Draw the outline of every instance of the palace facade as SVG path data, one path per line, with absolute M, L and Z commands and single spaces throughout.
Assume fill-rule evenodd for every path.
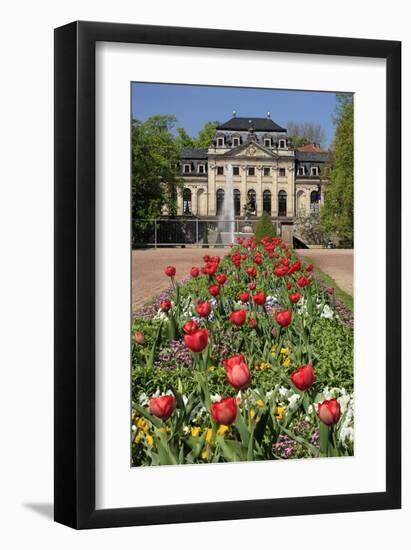
M 266 118 L 234 117 L 218 127 L 210 147 L 206 149 L 184 149 L 180 167 L 184 182 L 184 188 L 178 197 L 178 215 L 193 216 L 200 218 L 218 217 L 222 212 L 227 182 L 227 173 L 231 164 L 234 195 L 234 209 L 236 218 L 242 217 L 247 213 L 259 217 L 263 211 L 267 212 L 277 224 L 282 234 L 290 234 L 296 216 L 306 216 L 311 211 L 319 208 L 324 196 L 324 188 L 327 182 L 325 165 L 330 154 L 315 143 L 295 149 L 291 148 L 288 141 L 287 130 L 274 122 L 268 113 Z

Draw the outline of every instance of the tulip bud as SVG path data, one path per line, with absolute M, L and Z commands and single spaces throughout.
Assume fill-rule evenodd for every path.
M 225 425 L 227 426 L 231 424 L 235 421 L 237 414 L 237 402 L 235 397 L 227 397 L 218 402 L 212 403 L 210 408 L 213 419 L 219 424 Z
M 200 270 L 199 272 L 199 268 L 194 266 L 194 267 L 191 268 L 190 273 L 191 277 L 195 278 L 199 276 Z
M 328 426 L 332 425 L 337 423 L 341 415 L 341 411 L 339 402 L 335 398 L 330 400 L 326 400 L 318 404 L 318 416 L 323 423 Z
M 246 318 L 246 310 L 239 309 L 234 311 L 229 314 L 229 318 L 232 324 L 236 325 L 237 326 L 242 326 L 245 324 Z
M 210 302 L 206 301 L 197 304 L 196 309 L 197 313 L 202 317 L 207 318 L 210 314 L 212 310 L 212 308 Z
M 165 312 L 168 312 L 170 309 L 172 305 L 170 300 L 164 300 L 160 302 L 160 309 Z
M 210 295 L 212 295 L 214 297 L 218 296 L 220 292 L 220 288 L 219 285 L 211 285 L 208 290 L 209 290 Z
M 144 334 L 140 331 L 136 331 L 134 334 L 134 339 L 137 344 L 143 344 L 145 340 Z
M 238 355 L 224 360 L 224 367 L 226 371 L 228 383 L 236 389 L 239 390 L 246 388 L 250 383 L 251 378 L 250 371 L 242 355 Z
M 187 347 L 192 351 L 198 353 L 202 352 L 206 347 L 208 343 L 208 331 L 205 327 L 204 329 L 198 330 L 189 334 L 184 335 L 184 341 Z
M 176 268 L 173 266 L 167 266 L 164 270 L 165 274 L 170 277 L 174 277 L 176 273 Z
M 152 397 L 149 401 L 149 406 L 151 414 L 163 420 L 167 420 L 171 416 L 173 412 L 176 407 L 176 397 L 169 395 L 165 395 L 157 397 Z
M 307 364 L 298 368 L 292 373 L 290 377 L 294 385 L 301 391 L 305 391 L 311 387 L 314 381 L 314 369 L 311 364 Z
M 292 321 L 292 312 L 289 310 L 285 310 L 275 313 L 275 318 L 278 324 L 282 327 L 286 327 L 290 325 Z

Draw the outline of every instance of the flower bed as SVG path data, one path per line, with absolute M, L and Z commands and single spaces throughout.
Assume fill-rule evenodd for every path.
M 164 274 L 171 279 L 171 287 L 151 305 L 138 312 L 132 326 L 132 461 L 134 466 L 336 456 L 353 455 L 353 315 L 335 301 L 333 291 L 316 280 L 313 266 L 300 261 L 281 239 L 266 237 L 258 244 L 255 239 L 239 240 L 226 257 L 204 256 L 204 266 L 192 268 L 188 277 L 177 283 L 175 267 L 167 266 Z

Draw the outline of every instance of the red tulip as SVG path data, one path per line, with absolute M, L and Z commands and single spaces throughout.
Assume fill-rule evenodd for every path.
M 224 274 L 218 274 L 217 276 L 216 274 L 216 279 L 219 285 L 223 285 L 225 284 L 227 280 L 227 276 Z
M 239 390 L 246 388 L 250 384 L 251 378 L 250 371 L 242 355 L 238 355 L 224 360 L 224 367 L 226 371 L 228 383 L 236 389 Z
M 244 303 L 248 302 L 249 298 L 249 293 L 245 291 L 245 292 L 240 293 L 239 298 L 239 299 Z
M 248 267 L 247 269 L 246 267 L 246 272 L 249 276 L 253 277 L 257 277 L 256 276 L 257 273 L 255 268 L 253 267 Z
M 300 293 L 296 292 L 289 295 L 290 300 L 292 303 L 296 303 L 300 300 L 301 296 Z
M 210 256 L 208 255 L 204 255 L 206 256 L 202 256 L 204 257 L 202 258 L 205 263 L 208 263 L 210 260 Z
M 191 351 L 199 353 L 204 350 L 208 343 L 208 330 L 206 328 L 195 331 L 189 334 L 184 335 L 184 341 L 186 345 Z
M 212 285 L 208 288 L 210 295 L 214 296 L 214 297 L 219 295 L 220 291 L 220 289 L 219 285 L 215 285 L 217 284 L 213 285 Z
M 304 276 L 302 276 L 297 279 L 297 285 L 302 288 L 309 285 L 311 280 Z
M 199 268 L 194 266 L 193 266 L 190 271 L 190 275 L 195 278 L 199 276 L 200 272 Z
M 248 284 L 248 288 L 251 290 L 255 290 L 256 288 L 256 284 L 255 282 L 251 282 Z
M 260 291 L 253 295 L 253 299 L 256 304 L 262 306 L 265 304 L 266 300 L 266 294 L 262 291 Z
M 234 311 L 229 314 L 229 318 L 232 324 L 236 325 L 237 326 L 242 326 L 245 324 L 246 318 L 246 310 L 239 309 Z
M 292 286 L 293 286 L 292 283 L 288 282 L 290 283 L 287 283 L 287 289 L 290 290 L 291 290 Z
M 210 314 L 212 310 L 212 308 L 210 302 L 206 301 L 202 302 L 200 302 L 196 307 L 196 312 L 202 317 L 207 318 Z
M 187 334 L 191 334 L 197 331 L 198 329 L 198 322 L 194 320 L 190 321 L 187 321 L 183 326 L 183 331 Z
M 262 257 L 260 253 L 258 251 L 254 256 L 254 262 L 258 265 L 260 265 L 262 262 Z
M 305 271 L 308 272 L 312 272 L 314 267 L 313 264 L 309 264 L 309 266 L 308 264 Z
M 162 420 L 166 420 L 171 416 L 173 412 L 176 407 L 176 398 L 171 395 L 164 395 L 157 397 L 152 397 L 149 401 L 149 406 L 151 414 L 162 419 Z
M 170 277 L 174 277 L 176 273 L 176 268 L 173 266 L 167 266 L 164 270 L 165 274 Z
M 241 254 L 241 260 L 244 261 L 247 259 L 247 254 Z
M 298 368 L 293 372 L 292 372 L 290 377 L 293 383 L 299 390 L 303 391 L 309 389 L 312 385 L 314 381 L 314 369 L 311 364 L 307 364 Z
M 278 324 L 282 327 L 286 327 L 290 325 L 292 320 L 292 314 L 291 310 L 285 310 L 275 313 L 275 318 Z
M 213 419 L 219 424 L 226 425 L 230 425 L 235 421 L 237 414 L 237 402 L 235 397 L 227 397 L 218 402 L 212 403 L 210 408 Z
M 282 267 L 278 267 L 273 270 L 274 275 L 275 275 L 278 277 L 287 275 L 288 272 L 288 268 L 285 266 L 280 266 Z
M 301 262 L 299 261 L 297 261 L 289 268 L 288 273 L 288 274 L 292 274 L 299 270 L 300 270 L 301 266 Z
M 254 318 L 252 318 L 249 320 L 249 324 L 250 328 L 256 328 L 257 326 L 257 320 Z
M 336 398 L 330 400 L 326 400 L 318 404 L 318 416 L 323 423 L 329 426 L 337 423 L 340 418 L 341 414 L 340 405 Z
M 165 312 L 169 311 L 172 305 L 170 300 L 164 300 L 160 302 L 160 309 Z
M 140 331 L 136 331 L 134 334 L 134 338 L 135 342 L 139 344 L 143 344 L 145 340 L 144 334 Z

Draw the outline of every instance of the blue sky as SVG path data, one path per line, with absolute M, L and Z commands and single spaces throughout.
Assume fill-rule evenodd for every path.
M 224 122 L 232 118 L 232 111 L 236 109 L 238 117 L 265 117 L 270 110 L 272 119 L 281 126 L 286 127 L 288 121 L 321 123 L 327 135 L 326 143 L 322 143 L 322 147 L 329 147 L 334 135 L 334 126 L 332 120 L 336 99 L 336 94 L 332 92 L 313 92 L 282 90 L 273 90 L 250 88 L 241 88 L 164 84 L 142 83 L 132 83 L 132 109 L 133 117 L 143 121 L 154 114 L 174 114 L 177 119 L 177 127 L 183 127 L 194 138 L 205 122 L 213 120 Z

